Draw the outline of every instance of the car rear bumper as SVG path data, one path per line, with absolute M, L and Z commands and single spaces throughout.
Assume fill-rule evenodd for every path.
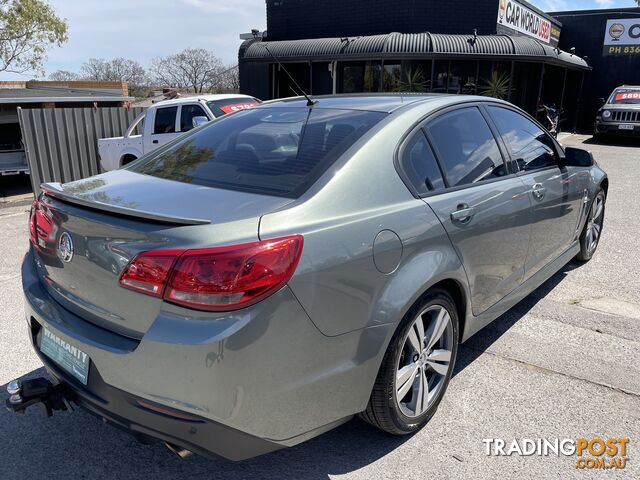
M 181 414 L 181 412 L 152 403 L 106 384 L 100 376 L 96 368 L 92 365 L 90 373 L 90 383 L 86 387 L 80 384 L 39 351 L 36 343 L 37 333 L 41 326 L 32 318 L 31 325 L 33 346 L 49 373 L 59 382 L 64 383 L 73 402 L 109 424 L 129 433 L 143 442 L 154 441 L 165 442 L 204 456 L 220 456 L 234 461 L 247 459 L 283 448 L 282 445 L 252 436 L 201 417 Z
M 69 387 L 78 404 L 109 422 L 139 436 L 156 438 L 197 453 L 219 455 L 232 460 L 241 460 L 299 443 L 329 429 L 365 409 L 388 334 L 386 328 L 376 328 L 329 338 L 320 333 L 287 287 L 268 299 L 241 312 L 230 312 L 211 320 L 179 319 L 166 312 L 159 316 L 141 340 L 130 339 L 106 330 L 79 317 L 56 302 L 37 276 L 33 255 L 30 251 L 25 258 L 22 269 L 27 319 L 34 348 L 52 375 Z M 38 336 L 44 327 L 90 357 L 88 385 L 82 385 L 39 351 Z M 368 346 L 378 343 L 380 348 L 363 348 L 363 336 Z M 160 406 L 170 413 L 159 413 L 154 406 Z

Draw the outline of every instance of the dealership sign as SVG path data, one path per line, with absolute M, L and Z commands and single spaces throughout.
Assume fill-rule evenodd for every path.
M 547 19 L 529 8 L 513 0 L 500 0 L 499 5 L 497 21 L 498 25 L 534 38 L 548 44 L 552 44 L 556 45 L 559 39 L 560 29 L 554 25 Z
M 625 19 L 611 19 L 607 21 L 604 39 L 603 55 L 640 55 L 640 18 L 627 18 Z

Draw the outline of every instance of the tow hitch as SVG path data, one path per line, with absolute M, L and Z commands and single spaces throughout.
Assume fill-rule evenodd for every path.
M 6 407 L 8 411 L 20 415 L 25 413 L 26 409 L 34 405 L 38 405 L 46 414 L 49 418 L 53 415 L 53 411 L 61 411 L 74 410 L 69 401 L 70 395 L 63 384 L 54 385 L 48 379 L 41 377 L 23 381 L 17 380 L 10 382 L 7 386 L 7 391 L 10 396 L 6 401 Z

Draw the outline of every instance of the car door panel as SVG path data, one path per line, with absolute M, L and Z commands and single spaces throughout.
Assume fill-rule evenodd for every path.
M 529 218 L 531 205 L 524 185 L 516 176 L 510 173 L 503 159 L 503 154 L 490 126 L 479 109 L 475 106 L 456 109 L 429 121 L 425 126 L 425 131 L 434 149 L 449 190 L 437 195 L 429 196 L 425 200 L 440 220 L 457 252 L 467 274 L 470 287 L 473 314 L 478 315 L 496 303 L 521 284 L 530 236 Z
M 583 181 L 576 170 L 562 166 L 559 147 L 551 136 L 532 120 L 510 107 L 491 105 L 486 108 L 500 134 L 509 154 L 511 163 L 519 169 L 518 175 L 527 191 L 531 204 L 531 240 L 526 262 L 524 280 L 529 278 L 564 252 L 576 238 L 576 227 L 580 219 L 584 194 Z
M 531 243 L 525 269 L 525 280 L 530 277 L 561 254 L 576 239 L 576 228 L 581 216 L 582 198 L 580 179 L 576 172 L 571 172 L 556 167 L 525 174 L 519 177 L 528 190 L 531 201 Z
M 147 153 L 156 149 L 177 137 L 181 133 L 177 132 L 179 128 L 178 106 L 172 106 L 168 107 L 159 107 L 155 110 L 153 119 L 149 119 L 150 124 L 149 134 L 144 135 L 144 152 Z
M 462 262 L 469 281 L 474 316 L 480 314 L 519 286 L 522 281 L 530 234 L 529 218 L 530 202 L 526 189 L 518 178 L 512 176 L 508 178 L 438 195 L 425 199 L 442 223 Z M 455 213 L 468 208 L 472 209 L 470 218 L 456 219 Z

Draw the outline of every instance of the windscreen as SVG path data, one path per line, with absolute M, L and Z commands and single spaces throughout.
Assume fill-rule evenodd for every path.
M 143 174 L 198 185 L 293 198 L 297 198 L 334 163 L 336 159 L 377 123 L 388 114 L 377 112 L 314 108 L 262 107 L 242 111 L 220 119 L 198 130 L 165 148 L 131 165 L 128 169 Z
M 613 104 L 640 104 L 640 89 L 616 89 L 611 96 L 608 103 Z
M 254 107 L 260 103 L 257 99 L 242 97 L 238 97 L 236 98 L 229 98 L 220 100 L 216 100 L 207 102 L 209 108 L 216 117 L 222 116 L 226 114 Z

